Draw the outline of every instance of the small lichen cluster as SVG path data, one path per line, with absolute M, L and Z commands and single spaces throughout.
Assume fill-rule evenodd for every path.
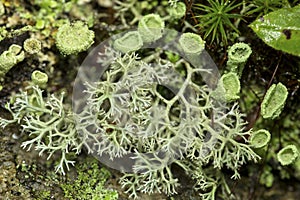
M 3 52 L 0 56 L 0 77 L 2 77 L 14 66 L 18 63 L 24 60 L 25 56 L 24 51 L 22 51 L 22 47 L 14 44 L 10 46 L 8 50 Z

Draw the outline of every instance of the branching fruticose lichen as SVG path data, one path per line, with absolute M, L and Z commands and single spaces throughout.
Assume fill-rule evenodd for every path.
M 239 178 L 239 168 L 248 161 L 256 161 L 260 158 L 251 148 L 248 142 L 251 131 L 244 130 L 245 126 L 244 115 L 240 113 L 236 103 L 229 106 L 212 95 L 213 90 L 201 81 L 201 73 L 210 74 L 210 69 L 206 69 L 202 66 L 198 68 L 183 59 L 176 60 L 172 63 L 164 57 L 162 50 L 151 51 L 146 58 L 141 59 L 135 51 L 139 49 L 140 45 L 130 48 L 125 48 L 124 44 L 131 40 L 131 36 L 141 36 L 143 42 L 148 44 L 165 38 L 162 31 L 164 23 L 158 15 L 147 15 L 137 32 L 131 32 L 105 49 L 111 56 L 106 60 L 101 58 L 101 52 L 99 52 L 98 64 L 105 67 L 101 77 L 95 82 L 85 82 L 87 101 L 84 108 L 74 114 L 76 121 L 71 117 L 73 116 L 63 104 L 63 95 L 58 98 L 53 95 L 47 95 L 43 97 L 42 91 L 36 86 L 32 87 L 29 91 L 16 95 L 14 104 L 8 104 L 7 108 L 13 116 L 12 120 L 2 119 L 0 125 L 4 127 L 15 122 L 21 124 L 23 132 L 28 134 L 28 140 L 22 143 L 22 147 L 30 149 L 33 145 L 41 153 L 48 153 L 50 158 L 54 153 L 61 153 L 61 159 L 55 170 L 64 173 L 64 166 L 68 167 L 75 162 L 69 160 L 68 156 L 73 153 L 79 153 L 83 145 L 87 148 L 88 152 L 98 156 L 107 156 L 108 160 L 116 160 L 120 158 L 125 158 L 133 165 L 122 171 L 126 172 L 120 181 L 122 185 L 131 198 L 136 198 L 139 192 L 149 193 L 162 192 L 168 195 L 175 194 L 180 182 L 172 170 L 172 163 L 176 164 L 188 173 L 194 179 L 203 199 L 213 199 L 218 187 L 225 187 L 226 195 L 230 193 L 223 177 L 221 169 L 226 168 L 233 172 L 232 178 Z M 197 35 L 186 33 L 177 38 L 175 46 L 185 52 L 185 56 L 195 63 L 204 49 L 204 41 Z M 73 49 L 63 54 L 73 53 Z M 188 43 L 195 39 L 197 43 Z M 193 50 L 186 49 L 189 45 Z
M 78 129 L 89 152 L 100 157 L 105 155 L 112 161 L 122 157 L 133 162 L 131 171 L 127 167 L 127 171 L 120 181 L 122 185 L 131 198 L 136 198 L 139 191 L 145 193 L 162 192 L 170 195 L 175 194 L 179 181 L 174 175 L 170 166 L 174 162 L 194 178 L 201 177 L 205 178 L 207 185 L 214 174 L 207 173 L 206 166 L 210 164 L 217 170 L 225 168 L 233 171 L 232 178 L 239 178 L 238 169 L 249 160 L 257 161 L 259 157 L 251 148 L 247 141 L 252 131 L 243 131 L 246 123 L 243 119 L 244 115 L 239 113 L 237 103 L 232 107 L 224 106 L 222 101 L 218 101 L 212 98 L 212 90 L 205 85 L 197 83 L 193 77 L 199 77 L 199 73 L 204 71 L 209 72 L 202 68 L 195 68 L 181 58 L 173 64 L 157 53 L 141 60 L 136 53 L 121 54 L 115 53 L 108 66 L 107 60 L 103 60 L 99 57 L 98 62 L 107 66 L 100 80 L 92 83 L 86 81 L 87 104 L 78 117 Z M 209 199 L 216 191 L 204 186 L 202 182 L 197 182 L 198 187 L 202 190 L 204 199 Z M 186 70 L 186 76 L 182 75 L 177 71 L 179 65 Z M 216 188 L 222 185 L 217 184 Z
M 6 107 L 12 115 L 12 119 L 10 120 L 1 118 L 0 126 L 3 128 L 10 124 L 15 123 L 21 124 L 23 133 L 28 134 L 28 139 L 22 143 L 21 147 L 26 148 L 29 150 L 33 147 L 38 151 L 40 155 L 44 153 L 48 154 L 48 160 L 54 153 L 61 153 L 60 160 L 55 170 L 57 172 L 65 173 L 64 168 L 65 167 L 69 168 L 69 164 L 73 165 L 75 161 L 69 160 L 69 156 L 75 153 L 78 154 L 81 149 L 82 143 L 77 135 L 73 118 L 70 110 L 64 107 L 63 102 L 63 94 L 59 97 L 52 95 L 43 98 L 43 91 L 36 86 L 33 86 L 29 91 L 18 94 L 14 97 L 13 104 L 8 103 Z

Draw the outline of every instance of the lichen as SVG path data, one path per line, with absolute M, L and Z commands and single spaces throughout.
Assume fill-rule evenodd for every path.
M 10 46 L 8 50 L 3 52 L 0 56 L 0 77 L 2 77 L 14 66 L 18 63 L 24 60 L 25 56 L 21 46 L 13 44 L 13 45 Z
M 24 45 L 23 46 L 25 51 L 29 53 L 30 54 L 35 54 L 41 51 L 42 48 L 41 43 L 40 41 L 34 38 L 28 38 L 30 39 L 26 39 L 24 42 Z
M 273 84 L 268 90 L 265 96 L 261 105 L 261 115 L 264 117 L 262 118 L 270 119 L 274 119 L 278 117 L 281 113 L 284 107 L 288 94 L 287 88 L 281 83 L 276 84 Z
M 59 27 L 58 31 L 55 38 L 56 38 L 56 45 L 60 52 L 64 55 L 78 54 L 79 52 L 86 51 L 94 42 L 94 32 L 88 29 L 88 26 L 84 24 L 85 23 L 81 21 L 77 21 L 73 23 L 67 23 Z
M 299 152 L 296 146 L 294 145 L 288 145 L 283 148 L 278 152 L 277 157 L 278 161 L 282 164 L 280 165 L 289 165 L 293 163 L 298 157 L 299 156 Z
M 143 42 L 148 43 L 153 42 L 156 40 L 157 40 L 162 37 L 162 32 L 165 27 L 165 23 L 164 22 L 160 16 L 156 14 L 150 14 L 143 16 L 140 20 L 138 26 L 138 30 L 142 38 Z
M 271 134 L 269 133 L 270 132 L 264 129 L 262 129 L 257 131 L 256 131 L 252 133 L 250 141 L 251 146 L 255 148 L 261 148 L 267 145 L 271 138 Z

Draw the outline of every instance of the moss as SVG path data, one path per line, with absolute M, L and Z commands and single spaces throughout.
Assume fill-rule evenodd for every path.
M 110 172 L 104 168 L 100 168 L 97 160 L 93 159 L 88 159 L 81 165 L 77 165 L 77 171 L 78 175 L 76 180 L 72 181 L 69 177 L 67 183 L 62 184 L 60 185 L 64 192 L 65 197 L 69 199 L 79 199 L 86 200 L 84 199 L 91 200 L 89 199 L 98 200 L 111 200 L 118 199 L 118 194 L 116 191 L 105 188 L 105 183 L 110 176 Z
M 19 200 L 26 199 L 31 199 L 29 192 L 29 191 L 24 188 L 20 183 L 17 177 L 16 178 L 17 172 L 16 167 L 14 163 L 11 161 L 4 161 L 0 166 L 0 197 L 4 199 L 21 199 Z

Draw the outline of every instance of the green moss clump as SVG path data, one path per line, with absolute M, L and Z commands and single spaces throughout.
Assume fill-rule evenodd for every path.
M 87 161 L 82 165 L 76 167 L 78 174 L 77 179 L 73 182 L 68 181 L 68 183 L 61 184 L 61 187 L 63 190 L 66 198 L 70 199 L 74 199 L 91 200 L 89 199 L 98 200 L 114 200 L 118 199 L 118 195 L 117 191 L 105 189 L 105 183 L 110 176 L 110 172 L 104 168 L 99 168 L 97 160 L 93 160 L 87 159 Z

